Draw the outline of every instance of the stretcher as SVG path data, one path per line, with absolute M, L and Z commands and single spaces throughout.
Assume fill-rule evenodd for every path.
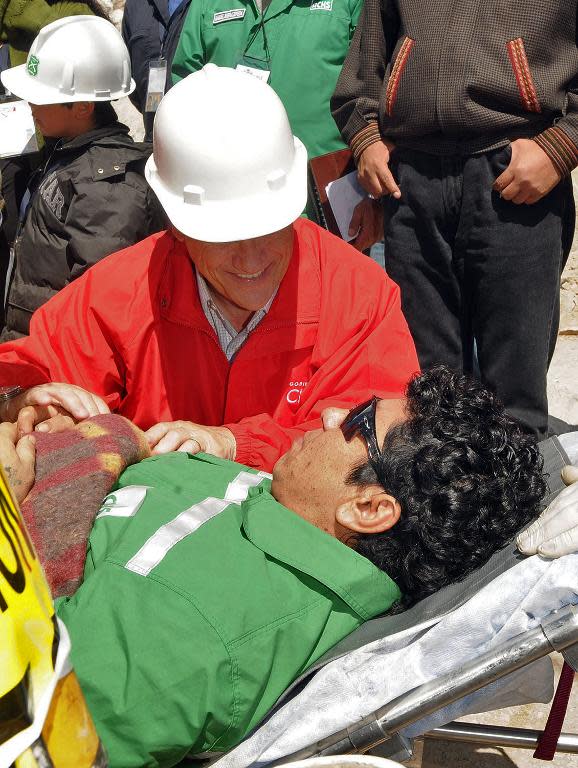
M 551 561 L 520 556 L 512 542 L 461 583 L 447 587 L 403 613 L 376 618 L 352 633 L 293 684 L 260 726 L 232 751 L 210 762 L 217 768 L 247 768 L 251 766 L 276 766 L 314 756 L 368 753 L 403 761 L 411 757 L 413 740 L 421 736 L 495 746 L 536 747 L 539 731 L 493 727 L 454 722 L 457 717 L 530 702 L 549 702 L 553 692 L 553 673 L 549 653 L 559 652 L 573 669 L 578 671 L 578 553 Z M 562 488 L 559 471 L 569 458 L 556 437 L 541 445 L 550 477 L 548 503 Z M 561 734 L 557 751 L 578 754 L 578 734 Z

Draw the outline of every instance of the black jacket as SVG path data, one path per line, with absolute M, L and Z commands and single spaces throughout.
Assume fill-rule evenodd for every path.
M 142 113 L 144 109 L 147 90 L 149 61 L 158 59 L 161 54 L 161 46 L 169 20 L 168 9 L 168 0 L 126 0 L 121 29 L 123 38 L 130 54 L 132 74 L 136 84 L 136 89 L 130 97 L 136 108 Z
M 152 127 L 155 113 L 144 113 L 148 82 L 149 62 L 162 56 L 167 62 L 167 74 L 166 91 L 172 86 L 171 75 L 172 60 L 177 46 L 181 31 L 191 0 L 184 0 L 169 19 L 168 0 L 127 0 L 125 5 L 122 26 L 122 35 L 130 54 L 132 73 L 137 88 L 130 97 L 133 104 L 143 115 L 146 140 L 152 140 Z
M 162 228 L 157 203 L 143 176 L 144 165 L 151 151 L 150 145 L 135 143 L 130 137 L 126 126 L 116 122 L 64 143 L 59 142 L 47 162 L 29 184 L 30 199 L 15 240 L 6 308 L 6 326 L 0 339 L 4 341 L 28 333 L 31 314 L 66 285 L 108 254 L 129 246 Z

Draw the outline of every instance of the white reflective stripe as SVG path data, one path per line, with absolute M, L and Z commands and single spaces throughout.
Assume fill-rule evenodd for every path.
M 232 482 L 228 484 L 224 499 L 209 497 L 185 510 L 172 520 L 162 526 L 153 534 L 149 538 L 131 559 L 126 563 L 125 568 L 146 577 L 156 567 L 173 547 L 184 538 L 198 529 L 201 525 L 220 513 L 232 503 L 239 504 L 247 498 L 250 488 L 259 485 L 263 479 L 271 477 L 266 473 L 260 472 L 256 474 L 241 471 Z
M 228 486 L 225 495 L 225 500 L 235 503 L 240 503 L 246 499 L 249 488 L 254 487 L 260 484 L 264 478 L 272 479 L 270 474 L 263 472 L 255 473 L 241 472 Z
M 95 519 L 106 517 L 129 517 L 133 516 L 137 513 L 145 499 L 149 486 L 138 486 L 127 486 L 110 493 L 106 496 Z
M 150 537 L 136 554 L 126 563 L 125 568 L 141 575 L 145 576 L 160 563 L 167 553 L 181 540 L 196 530 L 205 522 L 221 512 L 228 506 L 230 502 L 210 497 L 182 512 L 174 519 L 160 528 Z

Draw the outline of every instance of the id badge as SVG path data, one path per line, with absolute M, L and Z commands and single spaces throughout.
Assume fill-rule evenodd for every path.
M 145 112 L 156 112 L 165 92 L 167 73 L 167 62 L 165 58 L 161 58 L 150 62 L 145 107 Z
M 270 69 L 267 61 L 252 57 L 245 54 L 241 58 L 236 67 L 237 70 L 258 78 L 260 80 L 266 83 L 268 82 L 270 75 Z

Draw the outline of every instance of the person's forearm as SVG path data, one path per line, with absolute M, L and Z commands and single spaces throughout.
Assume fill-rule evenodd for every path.
M 371 121 L 367 126 L 354 135 L 350 142 L 350 147 L 356 164 L 361 155 L 369 146 L 382 140 L 377 121 Z
M 569 175 L 578 165 L 578 114 L 575 120 L 562 121 L 534 137 L 534 141 L 544 150 L 556 168 L 562 178 Z
M 578 165 L 578 72 L 568 90 L 568 97 L 566 111 L 564 116 L 556 120 L 555 124 L 533 138 L 535 142 L 546 152 L 562 178 L 570 174 Z

